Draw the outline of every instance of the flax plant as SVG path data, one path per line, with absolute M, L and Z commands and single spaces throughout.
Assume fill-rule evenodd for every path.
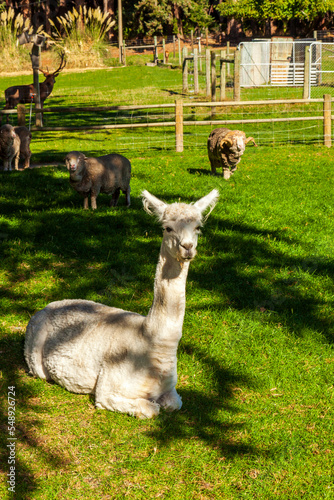
M 17 36 L 24 31 L 28 31 L 30 35 L 33 29 L 28 18 L 24 19 L 22 14 L 15 15 L 14 9 L 10 7 L 7 10 L 3 10 L 0 15 L 0 71 L 3 72 L 16 68 L 28 69 L 32 68 L 27 49 L 17 43 Z
M 115 23 L 111 18 L 109 13 L 102 13 L 100 8 L 94 9 L 80 6 L 78 10 L 74 8 L 63 16 L 56 17 L 56 22 L 50 21 L 52 29 L 52 34 L 49 41 L 64 49 L 68 57 L 68 67 L 104 66 L 104 60 L 110 51 L 106 40 L 106 36 L 108 32 Z

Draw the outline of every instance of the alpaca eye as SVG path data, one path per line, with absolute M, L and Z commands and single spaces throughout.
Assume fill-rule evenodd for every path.
M 165 228 L 168 233 L 172 232 L 173 231 L 172 228 L 168 227 Z

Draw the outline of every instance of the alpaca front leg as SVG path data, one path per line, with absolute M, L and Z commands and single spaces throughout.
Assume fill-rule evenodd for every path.
M 182 400 L 174 387 L 172 390 L 164 394 L 157 400 L 158 404 L 166 410 L 168 411 L 172 411 L 179 410 L 182 406 Z
M 110 393 L 105 395 L 97 395 L 96 393 L 95 405 L 97 408 L 124 413 L 134 416 L 136 416 L 141 419 L 151 418 L 159 415 L 160 405 L 155 402 L 141 398 L 135 399 L 129 399 L 117 394 Z
M 95 392 L 95 404 L 97 408 L 129 414 L 142 419 L 151 418 L 159 414 L 160 406 L 158 403 L 144 398 L 129 398 L 118 392 L 113 392 L 113 387 L 117 386 L 118 382 L 117 374 L 114 378 L 111 370 L 107 370 L 102 368 L 97 381 Z

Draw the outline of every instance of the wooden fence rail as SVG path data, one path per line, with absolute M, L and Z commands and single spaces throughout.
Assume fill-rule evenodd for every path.
M 124 123 L 105 125 L 68 126 L 48 127 L 31 127 L 32 131 L 39 131 L 41 132 L 48 131 L 105 130 L 115 129 L 144 128 L 175 127 L 175 146 L 177 152 L 183 152 L 183 130 L 184 126 L 218 126 L 222 125 L 226 126 L 259 123 L 297 122 L 308 121 L 323 121 L 323 131 L 324 145 L 331 148 L 332 136 L 331 126 L 333 118 L 331 107 L 331 96 L 327 94 L 322 98 L 314 99 L 288 99 L 253 101 L 233 101 L 189 102 L 184 102 L 180 98 L 173 103 L 150 105 L 145 105 L 89 107 L 80 108 L 74 107 L 62 108 L 44 108 L 43 112 L 82 113 L 87 112 L 141 110 L 142 109 L 175 109 L 175 120 L 171 121 L 136 123 Z M 221 120 L 205 120 L 201 121 L 189 120 L 184 120 L 183 113 L 183 108 L 208 107 L 215 108 L 222 107 L 269 106 L 275 106 L 279 104 L 307 104 L 319 102 L 323 103 L 323 114 L 316 116 L 298 116 L 294 117 L 237 119 Z M 25 125 L 25 117 L 30 112 L 22 105 L 18 105 L 18 110 L 0 110 L 0 116 L 14 113 L 18 113 L 18 125 Z M 40 110 L 35 107 L 32 111 L 37 114 Z

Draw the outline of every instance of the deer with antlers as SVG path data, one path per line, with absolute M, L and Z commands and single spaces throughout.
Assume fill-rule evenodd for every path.
M 10 87 L 5 90 L 5 97 L 6 103 L 4 109 L 13 109 L 20 103 L 28 103 L 35 102 L 36 91 L 33 83 L 28 85 L 15 85 Z M 43 107 L 44 102 L 51 93 L 55 83 L 55 79 L 64 68 L 66 64 L 65 53 L 62 51 L 60 65 L 53 73 L 39 69 L 45 77 L 45 80 L 39 84 L 40 90 L 40 99 L 41 109 Z M 8 124 L 9 115 L 7 115 L 7 122 Z

